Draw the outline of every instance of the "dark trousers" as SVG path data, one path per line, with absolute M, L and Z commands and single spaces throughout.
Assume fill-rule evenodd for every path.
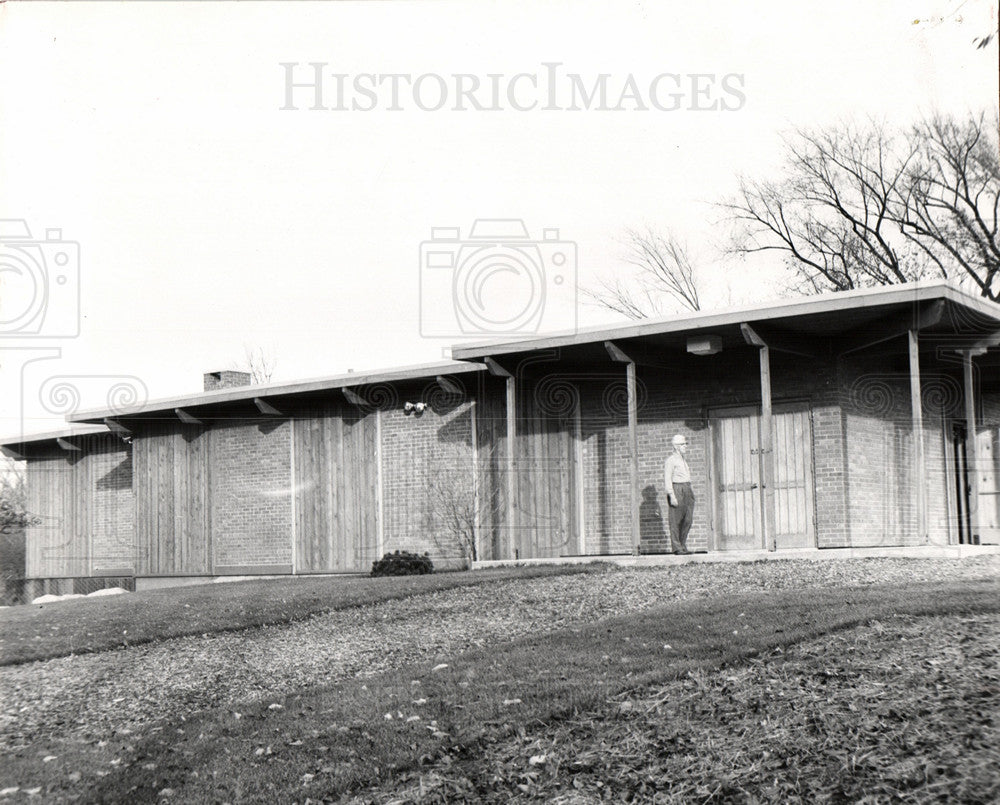
M 688 534 L 692 525 L 695 502 L 694 494 L 690 483 L 674 483 L 673 487 L 678 506 L 669 506 L 668 518 L 672 551 L 687 550 L 686 545 Z

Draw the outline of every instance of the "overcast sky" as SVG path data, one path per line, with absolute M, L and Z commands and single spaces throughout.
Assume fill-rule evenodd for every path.
M 572 307 L 567 291 L 622 267 L 622 230 L 649 225 L 682 233 L 705 264 L 713 260 L 720 236 L 711 202 L 733 191 L 738 174 L 767 175 L 776 169 L 782 130 L 872 115 L 904 124 L 934 109 L 964 113 L 996 106 L 997 49 L 976 50 L 972 41 L 997 27 L 993 2 L 797 2 L 617 3 L 198 3 L 8 3 L 0 6 L 0 218 L 26 221 L 32 240 L 0 230 L 0 418 L 0 432 L 13 433 L 33 431 L 55 427 L 70 402 L 51 399 L 61 382 L 77 387 L 82 407 L 104 406 L 110 386 L 139 380 L 151 397 L 200 391 L 202 374 L 242 359 L 245 344 L 262 346 L 277 358 L 276 381 L 439 359 L 463 330 L 481 341 L 502 309 L 471 318 L 455 311 L 452 282 L 475 219 L 522 219 L 533 244 L 514 252 L 536 268 L 484 276 L 516 298 L 534 276 L 548 295 L 523 327 L 549 329 L 614 320 L 594 307 Z M 778 267 L 756 266 L 702 277 L 708 307 L 745 303 L 777 294 Z M 49 281 L 45 315 L 31 318 L 24 276 L 10 274 L 11 259 L 39 260 Z M 431 242 L 433 229 L 458 229 L 457 240 Z M 607 101 L 580 96 L 605 82 Z M 54 228 L 80 252 L 56 243 Z M 322 98 L 312 89 L 319 69 Z

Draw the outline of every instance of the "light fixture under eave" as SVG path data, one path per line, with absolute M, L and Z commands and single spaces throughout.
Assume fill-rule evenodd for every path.
M 712 355 L 716 354 L 722 350 L 722 340 L 720 336 L 716 335 L 707 335 L 705 336 L 690 336 L 687 341 L 687 352 L 696 355 Z

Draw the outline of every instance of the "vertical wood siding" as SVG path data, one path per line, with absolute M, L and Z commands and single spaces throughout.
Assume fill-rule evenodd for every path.
M 52 456 L 30 460 L 27 466 L 27 506 L 38 522 L 26 529 L 26 574 L 30 579 L 89 575 L 90 546 L 93 523 L 92 493 L 94 478 L 94 462 L 91 456 L 68 455 L 60 451 Z
M 134 441 L 134 477 L 136 496 L 137 571 L 139 575 L 198 575 L 211 573 L 211 546 L 208 492 L 209 486 L 209 435 L 203 426 L 178 424 L 152 426 Z
M 525 395 L 521 402 L 523 414 L 519 419 L 517 442 L 517 518 L 515 539 L 519 558 L 558 557 L 577 553 L 577 531 L 576 472 L 575 420 L 572 411 L 569 415 L 554 414 L 540 406 L 534 395 Z
M 378 537 L 378 520 L 376 442 L 377 423 L 374 412 L 364 415 L 331 403 L 293 421 L 296 555 L 296 572 L 356 572 L 366 570 L 376 557 Z

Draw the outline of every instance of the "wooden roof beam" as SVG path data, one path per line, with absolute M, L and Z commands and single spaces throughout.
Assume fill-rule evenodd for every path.
M 274 406 L 261 398 L 258 397 L 253 399 L 254 404 L 260 413 L 269 416 L 284 416 L 282 412 Z
M 488 356 L 483 358 L 483 360 L 487 367 L 491 375 L 502 377 L 513 377 L 513 373 L 508 370 L 501 365 L 493 358 Z
M 103 421 L 110 431 L 121 438 L 130 437 L 132 433 L 130 429 L 117 420 L 106 416 Z
M 25 456 L 12 448 L 7 446 L 0 446 L 0 453 L 10 459 L 16 461 L 21 461 L 25 460 Z
M 175 408 L 174 412 L 182 423 L 190 425 L 199 425 L 203 424 L 202 421 L 190 414 L 182 408 Z
M 881 334 L 876 336 L 869 331 L 852 338 L 846 340 L 839 354 L 840 357 L 900 337 L 905 336 L 912 331 L 918 331 L 936 325 L 942 320 L 945 307 L 945 300 L 939 299 L 923 307 L 916 313 L 910 311 L 884 320 L 879 327 Z
M 360 406 L 366 405 L 366 401 L 351 388 L 346 386 L 341 389 L 343 394 L 349 403 Z
M 435 379 L 439 386 L 447 393 L 455 395 L 460 395 L 464 394 L 464 389 L 453 380 L 445 376 L 439 375 Z
M 1000 330 L 998 330 L 976 341 L 967 348 L 958 351 L 968 351 L 974 356 L 982 355 L 990 348 L 1000 346 Z
M 798 337 L 792 337 L 785 333 L 780 333 L 760 328 L 759 324 L 752 326 L 748 323 L 741 323 L 740 328 L 744 339 L 749 345 L 759 347 L 767 345 L 772 351 L 786 353 L 812 359 L 819 358 L 818 351 L 813 348 L 807 339 Z
M 612 361 L 622 363 L 635 363 L 635 360 L 626 353 L 612 341 L 604 341 L 603 344 Z
M 70 452 L 82 452 L 82 448 L 63 438 L 57 438 L 56 441 L 57 445 L 65 451 Z
M 636 345 L 634 351 L 631 347 L 627 353 L 614 341 L 604 341 L 603 345 L 612 361 L 620 363 L 630 363 L 640 366 L 659 368 L 673 368 L 670 363 L 664 360 L 649 357 L 646 346 Z

